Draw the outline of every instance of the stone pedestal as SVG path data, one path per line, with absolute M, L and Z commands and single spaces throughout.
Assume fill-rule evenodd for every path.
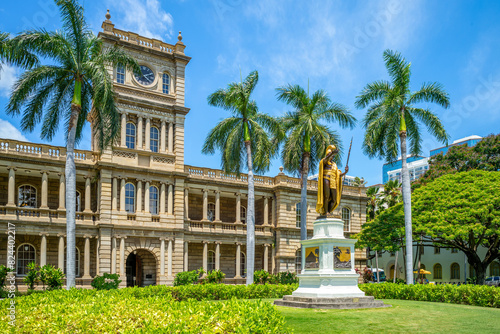
M 346 239 L 343 232 L 344 224 L 340 218 L 319 218 L 313 224 L 314 230 L 312 239 L 302 241 L 302 272 L 298 275 L 299 281 L 299 288 L 293 292 L 291 296 L 286 296 L 281 300 L 274 301 L 276 305 L 309 308 L 367 308 L 388 306 L 367 296 L 358 287 L 358 275 L 354 269 L 355 259 L 355 251 L 354 246 L 357 240 L 353 239 Z

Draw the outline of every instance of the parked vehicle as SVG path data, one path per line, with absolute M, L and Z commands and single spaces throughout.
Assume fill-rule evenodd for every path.
M 500 285 L 500 276 L 491 276 L 487 278 L 486 277 L 485 283 L 486 285 L 495 286 L 499 287 Z
M 381 282 L 385 282 L 386 280 L 386 276 L 384 270 L 379 268 L 372 268 L 373 278 L 373 282 L 376 283 L 377 281 L 377 275 L 380 274 L 380 278 L 379 281 Z

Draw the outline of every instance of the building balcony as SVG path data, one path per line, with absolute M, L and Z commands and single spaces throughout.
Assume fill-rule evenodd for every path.
M 66 224 L 66 210 L 61 210 L 38 208 L 18 207 L 0 206 L 0 219 L 14 221 L 40 223 L 57 223 Z M 77 224 L 94 225 L 99 222 L 99 214 L 92 212 L 76 212 L 75 219 Z
M 247 227 L 246 224 L 240 223 L 220 222 L 214 221 L 192 220 L 185 220 L 185 230 L 190 232 L 213 233 L 232 235 L 246 235 L 247 231 Z M 272 225 L 255 225 L 255 235 L 260 236 L 267 237 L 272 236 Z

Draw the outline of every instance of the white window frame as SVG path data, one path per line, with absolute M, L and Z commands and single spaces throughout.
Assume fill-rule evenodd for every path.
M 299 228 L 301 227 L 301 202 L 297 202 L 299 203 L 296 203 L 295 208 L 296 224 L 296 227 Z
M 211 271 L 216 269 L 215 262 L 216 264 L 216 256 L 215 251 L 211 250 L 208 251 L 207 266 L 207 271 Z
M 132 122 L 128 122 L 127 121 L 126 126 L 125 137 L 126 135 L 125 141 L 126 147 L 130 149 L 135 149 L 136 145 L 137 131 L 137 126 Z M 133 126 L 133 134 L 129 133 L 129 130 L 131 133 L 131 129 L 129 129 L 129 125 Z
M 35 262 L 36 264 L 36 249 L 33 244 L 27 243 L 22 243 L 21 245 L 17 247 L 16 262 L 16 276 L 26 276 L 26 275 L 29 270 L 27 267 L 28 263 Z M 31 261 L 30 262 L 31 258 L 27 259 L 25 258 L 21 258 L 21 254 L 23 253 L 24 255 L 24 251 L 20 251 L 21 247 L 26 246 L 26 245 L 32 248 L 33 250 L 33 260 Z M 19 269 L 21 268 L 25 269 L 23 274 L 19 274 Z M 24 261 L 24 266 L 19 267 L 19 261 Z
M 215 220 L 215 216 L 216 208 L 215 203 L 211 202 L 209 202 L 207 206 L 207 219 L 212 222 Z
M 153 185 L 149 187 L 149 193 L 150 209 L 150 213 L 153 215 L 158 215 L 159 213 L 159 188 Z M 155 191 L 156 195 L 156 200 L 153 196 Z
M 123 64 L 118 64 L 116 67 L 116 82 L 121 84 L 125 84 L 126 72 L 125 66 L 121 65 Z
M 17 195 L 18 199 L 18 207 L 33 208 L 37 208 L 37 199 L 38 201 L 37 194 L 37 188 L 34 186 L 30 184 L 23 184 L 18 186 L 18 191 Z M 21 188 L 26 188 L 24 187 L 29 187 L 33 189 L 34 189 L 34 206 L 29 205 L 25 205 L 21 206 L 20 203 L 21 200 L 20 195 Z M 33 199 L 32 198 L 33 193 L 30 193 L 30 197 L 29 202 L 32 202 Z
M 136 188 L 134 184 L 129 182 L 128 181 L 125 185 L 125 208 L 124 208 L 127 213 L 135 213 L 136 195 Z M 131 197 L 129 193 L 130 191 L 131 190 L 127 190 L 127 186 L 130 186 L 128 185 L 132 186 L 133 194 Z M 129 202 L 131 201 L 132 203 Z
M 150 129 L 150 150 L 155 153 L 158 153 L 159 151 L 160 131 L 156 126 L 151 126 Z M 156 138 L 154 138 L 154 132 L 156 132 Z
M 170 94 L 171 82 L 171 77 L 169 73 L 164 72 L 162 75 L 162 92 L 165 94 Z M 165 77 L 167 78 L 167 82 L 165 82 Z
M 342 219 L 344 223 L 344 232 L 350 232 L 351 230 L 351 219 L 352 211 L 350 207 L 342 207 L 342 211 L 341 209 L 342 215 Z M 345 214 L 346 211 L 343 210 L 347 210 L 348 214 Z M 347 228 L 346 230 L 346 226 L 347 224 Z

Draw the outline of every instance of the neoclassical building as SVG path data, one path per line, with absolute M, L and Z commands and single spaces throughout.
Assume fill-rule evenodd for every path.
M 87 286 L 95 275 L 106 273 L 119 273 L 123 286 L 159 284 L 171 284 L 176 273 L 200 268 L 223 270 L 229 283 L 244 282 L 246 259 L 246 231 L 247 175 L 237 176 L 218 170 L 184 164 L 184 154 L 185 118 L 189 116 L 189 109 L 185 105 L 185 69 L 191 58 L 184 53 L 185 48 L 180 32 L 175 46 L 115 28 L 108 13 L 99 34 L 107 47 L 118 44 L 133 56 L 141 66 L 142 74 L 137 76 L 120 66 L 108 70 L 114 80 L 118 106 L 121 111 L 121 136 L 113 146 L 99 153 L 93 142 L 91 151 L 75 150 L 77 174 L 76 253 L 77 286 Z M 30 262 L 53 265 L 65 269 L 66 253 L 65 166 L 66 148 L 0 138 L 0 224 L 6 232 L 8 223 L 15 224 L 16 240 L 16 273 L 20 284 Z M 300 200 L 300 180 L 286 175 L 280 170 L 275 177 L 255 176 L 256 224 L 255 268 L 271 272 L 296 271 L 300 256 L 300 213 L 298 204 Z M 358 233 L 365 219 L 366 188 L 345 186 L 340 210 L 345 223 L 345 234 Z M 315 209 L 317 182 L 310 179 L 308 187 L 308 228 L 312 236 L 312 223 L 317 216 Z M 0 263 L 7 263 L 7 234 L 3 233 L 0 239 Z M 366 253 L 358 250 L 356 267 L 365 267 Z

